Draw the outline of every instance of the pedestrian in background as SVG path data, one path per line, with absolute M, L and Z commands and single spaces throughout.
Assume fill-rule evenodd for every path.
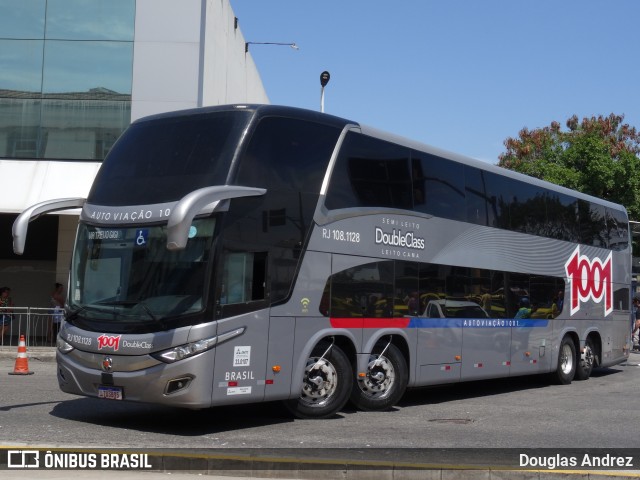
M 0 341 L 4 338 L 5 333 L 9 330 L 12 317 L 13 310 L 10 308 L 14 306 L 12 300 L 10 296 L 12 290 L 8 287 L 2 287 L 0 290 Z
M 53 308 L 51 313 L 50 332 L 50 339 L 53 343 L 56 339 L 61 326 L 62 321 L 64 318 L 64 305 L 65 301 L 64 296 L 64 286 L 60 283 L 55 283 L 54 289 L 50 298 L 50 303 Z

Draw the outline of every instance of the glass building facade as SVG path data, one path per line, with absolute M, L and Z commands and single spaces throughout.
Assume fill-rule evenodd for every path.
M 80 160 L 102 160 L 119 135 L 130 124 L 135 7 L 135 0 L 0 0 L 0 158 L 21 159 Z

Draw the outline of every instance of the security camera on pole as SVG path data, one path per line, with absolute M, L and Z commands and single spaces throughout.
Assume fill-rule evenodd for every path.
M 327 71 L 323 71 L 320 76 L 321 90 L 321 112 L 324 113 L 324 89 L 325 87 L 328 83 L 330 79 L 330 73 Z

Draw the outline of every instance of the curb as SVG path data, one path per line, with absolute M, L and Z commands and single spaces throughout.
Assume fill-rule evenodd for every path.
M 27 347 L 27 358 L 30 360 L 46 362 L 55 362 L 56 358 L 56 347 Z M 17 357 L 17 347 L 9 347 L 5 346 L 0 348 L 0 360 L 15 360 Z

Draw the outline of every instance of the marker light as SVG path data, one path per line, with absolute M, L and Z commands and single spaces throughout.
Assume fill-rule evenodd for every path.
M 456 361 L 460 361 L 461 360 L 461 356 L 459 355 L 457 355 L 454 357 Z
M 275 365 L 272 367 L 272 371 L 275 373 L 279 373 L 281 370 L 281 366 L 279 365 Z

